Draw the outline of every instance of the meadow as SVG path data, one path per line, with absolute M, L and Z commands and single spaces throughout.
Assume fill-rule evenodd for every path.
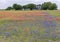
M 41 10 L 37 11 L 35 10 L 33 11 L 0 11 L 0 42 L 60 42 L 60 10 Z

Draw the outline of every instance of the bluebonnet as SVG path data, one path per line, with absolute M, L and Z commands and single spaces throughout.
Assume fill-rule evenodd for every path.
M 55 33 L 51 34 L 52 39 L 53 38 L 56 38 L 57 37 Z
M 53 17 L 48 15 L 44 17 L 48 19 L 50 19 L 48 18 L 53 19 Z
M 1 35 L 4 33 L 0 32 L 0 36 Z
M 5 37 L 7 38 L 11 36 L 10 32 L 5 32 Z
M 44 20 L 43 22 L 43 26 L 47 28 L 49 28 L 51 24 L 47 21 Z

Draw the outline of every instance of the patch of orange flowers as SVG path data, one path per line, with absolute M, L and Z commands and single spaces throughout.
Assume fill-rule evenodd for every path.
M 60 21 L 60 17 L 57 17 L 56 20 Z
M 0 11 L 0 19 L 5 18 L 10 18 L 12 20 L 32 20 L 34 19 L 30 17 L 28 18 L 24 15 L 31 16 L 44 16 L 46 15 L 39 11 L 34 12 L 36 11 L 33 11 L 23 12 L 19 11 L 21 12 L 18 11 L 18 12 L 6 11 Z

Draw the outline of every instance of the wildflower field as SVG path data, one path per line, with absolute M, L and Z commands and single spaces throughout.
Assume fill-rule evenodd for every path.
M 60 11 L 58 10 L 48 10 L 44 11 L 46 10 L 42 10 L 40 11 L 0 11 L 0 42 L 60 42 Z

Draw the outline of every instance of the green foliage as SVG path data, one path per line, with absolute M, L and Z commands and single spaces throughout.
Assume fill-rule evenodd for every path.
M 23 6 L 24 9 L 28 9 L 28 6 L 26 5 Z
M 18 4 L 13 4 L 13 6 L 11 7 L 9 7 L 5 10 L 12 10 L 10 9 L 19 10 L 26 9 L 24 10 L 28 9 L 32 10 L 37 9 L 36 4 L 30 3 L 31 4 L 27 4 L 23 6 Z M 44 10 L 56 10 L 57 9 L 57 5 L 54 3 L 49 2 L 45 2 L 41 5 L 41 9 Z M 38 7 L 38 9 L 39 9 L 39 8 Z
M 28 4 L 27 7 L 28 8 L 31 10 L 36 9 L 36 5 L 34 4 Z
M 22 6 L 17 4 L 13 4 L 13 8 L 16 10 L 22 10 Z
M 47 10 L 48 9 L 50 4 L 52 3 L 50 2 L 44 2 L 41 7 L 43 10 Z
M 57 9 L 57 5 L 54 3 L 50 5 L 48 9 L 51 10 L 56 10 Z
M 48 2 L 44 2 L 41 7 L 42 10 L 53 10 L 57 9 L 57 5 L 54 3 Z
M 9 7 L 5 10 L 12 10 L 13 8 L 12 7 Z

